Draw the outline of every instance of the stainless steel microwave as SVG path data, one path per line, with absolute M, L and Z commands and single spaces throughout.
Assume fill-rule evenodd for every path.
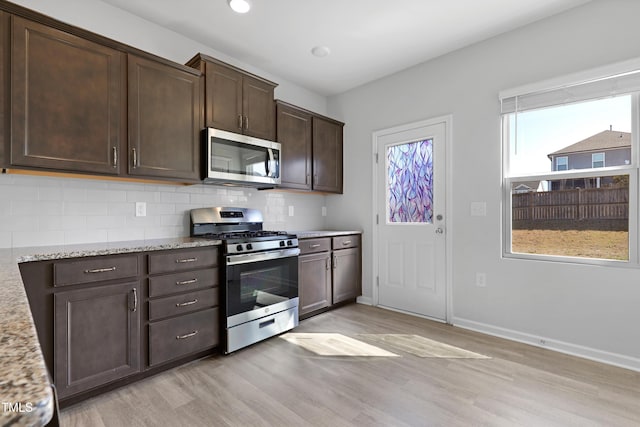
M 281 161 L 281 147 L 279 143 L 207 127 L 205 131 L 206 138 L 205 143 L 206 169 L 204 179 L 204 183 L 226 185 L 235 185 L 262 188 L 273 188 L 281 183 L 280 167 Z

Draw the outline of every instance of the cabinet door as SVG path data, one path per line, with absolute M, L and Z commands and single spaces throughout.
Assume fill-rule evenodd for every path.
M 278 104 L 276 108 L 277 126 L 277 140 L 281 145 L 281 187 L 288 188 L 311 190 L 312 131 L 311 114 L 306 112 L 286 105 Z
M 361 294 L 361 265 L 360 252 L 359 248 L 353 248 L 349 249 L 339 250 L 333 252 L 333 304 L 346 300 L 355 298 Z
M 244 117 L 243 130 L 244 134 L 268 140 L 275 140 L 274 88 L 272 85 L 260 80 L 247 76 L 243 76 L 243 113 Z
M 125 110 L 124 77 L 125 65 L 122 53 L 64 32 L 17 17 L 12 17 L 11 82 L 11 120 L 12 126 L 11 165 L 108 174 L 119 174 L 118 152 L 125 128 L 123 114 Z
M 238 133 L 242 133 L 243 122 L 242 117 L 242 74 L 235 70 L 210 62 L 206 62 L 205 74 L 206 73 L 206 126 Z
M 129 174 L 155 177 L 180 179 L 194 182 L 200 180 L 200 149 L 201 113 L 200 80 L 197 75 L 154 61 L 129 55 L 128 59 L 129 147 Z
M 331 305 L 331 277 L 330 268 L 331 262 L 329 252 L 299 256 L 299 314 L 303 315 L 311 312 Z
M 99 286 L 58 293 L 54 295 L 55 314 L 54 331 L 55 350 L 54 357 L 54 378 L 60 397 L 65 397 L 133 374 L 140 371 L 140 299 L 139 284 L 134 282 L 120 284 Z
M 8 54 L 9 48 L 9 15 L 0 10 L 0 167 L 8 167 L 8 154 L 9 152 L 7 144 L 9 136 L 9 131 L 10 127 L 8 121 L 10 108 L 7 104 L 9 83 L 8 79 L 9 73 L 8 66 L 10 62 Z
M 313 187 L 314 190 L 338 193 L 342 193 L 343 163 L 343 143 L 342 124 L 317 117 L 313 117 L 313 174 L 314 172 Z

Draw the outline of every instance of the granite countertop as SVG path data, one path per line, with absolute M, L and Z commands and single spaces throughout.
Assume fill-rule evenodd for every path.
M 349 235 L 358 234 L 362 234 L 362 231 L 348 230 L 318 230 L 316 231 L 293 231 L 290 233 L 296 234 L 299 239 L 318 238 L 327 237 L 331 237 Z
M 149 251 L 220 245 L 220 240 L 178 238 L 138 241 L 47 247 L 0 249 L 0 328 L 0 402 L 2 406 L 0 413 L 0 426 L 33 426 L 44 425 L 53 417 L 54 403 L 53 395 L 48 374 L 42 354 L 19 269 L 17 263 L 36 261 Z

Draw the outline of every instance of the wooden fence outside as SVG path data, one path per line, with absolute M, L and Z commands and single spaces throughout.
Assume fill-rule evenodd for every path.
M 604 188 L 564 190 L 541 192 L 532 192 L 512 194 L 512 220 L 529 222 L 563 220 L 627 220 L 629 216 L 629 190 L 627 186 L 620 188 Z

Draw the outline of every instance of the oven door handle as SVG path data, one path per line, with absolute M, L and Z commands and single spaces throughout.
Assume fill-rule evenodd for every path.
M 229 266 L 248 263 L 279 259 L 293 257 L 297 257 L 300 252 L 300 248 L 286 248 L 288 249 L 251 253 L 247 254 L 229 255 L 226 258 L 226 265 Z

